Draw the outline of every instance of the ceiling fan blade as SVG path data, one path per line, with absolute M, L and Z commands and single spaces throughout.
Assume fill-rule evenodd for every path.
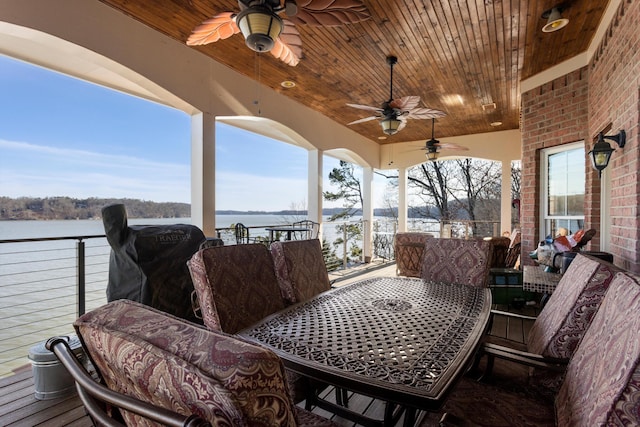
M 400 116 L 398 117 L 397 117 L 400 122 L 399 127 L 398 125 L 397 131 L 400 131 L 406 126 L 407 122 L 406 117 L 404 116 Z
M 406 96 L 401 98 L 395 99 L 389 104 L 391 108 L 398 109 L 402 111 L 408 111 L 413 109 L 419 105 L 420 101 L 420 96 Z
M 466 147 L 453 143 L 445 143 L 447 142 L 441 143 L 440 142 L 435 145 L 440 149 L 454 150 L 463 151 L 467 151 L 470 150 Z
M 186 44 L 190 46 L 201 45 L 207 44 L 228 38 L 240 32 L 239 28 L 236 24 L 235 19 L 237 14 L 234 12 L 224 12 L 216 15 L 212 18 L 204 21 L 192 31 L 192 33 L 187 40 Z
M 447 114 L 441 111 L 428 108 L 424 108 L 420 107 L 421 108 L 415 108 L 409 111 L 406 117 L 412 119 L 431 119 L 439 117 L 443 117 Z
M 360 0 L 297 0 L 298 10 L 296 14 L 289 18 L 296 23 L 314 26 L 337 26 L 347 24 L 351 24 L 368 20 L 371 16 L 365 4 Z
M 365 122 L 381 118 L 377 116 L 371 116 L 369 117 L 357 120 L 354 121 L 347 124 L 348 125 L 356 124 Z
M 357 104 L 353 104 L 347 103 L 346 105 L 351 107 L 369 111 L 373 111 L 377 112 L 382 113 L 383 109 L 378 107 L 374 107 L 365 105 Z
M 274 45 L 270 52 L 275 57 L 281 60 L 291 66 L 296 66 L 299 62 L 302 55 L 302 41 L 299 33 L 292 22 L 286 19 L 283 19 L 284 26 L 282 32 L 279 37 L 275 40 Z

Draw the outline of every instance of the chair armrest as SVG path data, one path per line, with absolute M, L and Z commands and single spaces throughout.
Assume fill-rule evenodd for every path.
M 61 337 L 53 337 L 47 341 L 46 348 L 54 353 L 76 382 L 80 397 L 92 416 L 98 420 L 104 425 L 111 426 L 123 426 L 108 415 L 95 400 L 104 402 L 137 414 L 154 421 L 172 427 L 211 427 L 210 423 L 195 415 L 185 416 L 114 391 L 95 381 L 80 363 L 72 351 L 67 341 Z
M 522 315 L 517 313 L 508 312 L 497 310 L 491 310 L 491 315 L 497 315 L 514 318 L 524 320 L 530 320 L 534 321 L 538 318 L 537 317 L 533 316 Z
M 483 343 L 480 351 L 485 354 L 507 360 L 534 367 L 539 367 L 556 371 L 564 371 L 569 360 L 545 357 L 541 355 L 527 352 L 512 348 L 491 343 Z
M 461 417 L 445 412 L 439 420 L 438 427 L 477 427 L 480 425 Z

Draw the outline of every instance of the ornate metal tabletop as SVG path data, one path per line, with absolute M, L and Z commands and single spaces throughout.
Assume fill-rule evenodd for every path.
M 541 266 L 524 266 L 523 273 L 523 289 L 526 291 L 536 292 L 548 294 L 552 294 L 563 276 L 557 273 L 545 272 Z
M 420 279 L 400 277 L 383 277 L 364 280 L 323 293 L 311 300 L 290 307 L 265 319 L 252 327 L 240 332 L 243 337 L 271 348 L 281 357 L 288 368 L 307 376 L 377 398 L 423 409 L 434 409 L 440 406 L 450 385 L 462 372 L 473 354 L 486 327 L 491 306 L 491 295 L 489 289 L 424 281 Z

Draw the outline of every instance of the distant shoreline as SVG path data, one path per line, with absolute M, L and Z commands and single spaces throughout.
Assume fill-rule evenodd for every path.
M 191 217 L 191 205 L 186 203 L 170 202 L 157 202 L 134 199 L 89 198 L 81 199 L 66 197 L 58 197 L 36 198 L 30 197 L 12 198 L 0 196 L 0 221 L 27 220 L 101 220 L 103 208 L 110 205 L 119 204 L 125 204 L 128 218 L 152 219 L 187 218 Z M 284 209 L 276 211 L 256 210 L 243 211 L 239 210 L 223 209 L 225 210 L 216 210 L 215 215 L 225 216 L 232 215 L 256 215 L 293 216 L 306 217 L 309 213 L 305 210 Z M 322 214 L 324 216 L 332 216 L 343 212 L 345 208 L 324 208 Z M 389 209 L 374 209 L 374 216 L 391 216 Z M 361 216 L 362 210 L 353 210 L 352 215 Z

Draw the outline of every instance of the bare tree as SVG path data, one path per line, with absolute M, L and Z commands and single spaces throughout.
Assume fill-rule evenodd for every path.
M 497 220 L 500 215 L 500 205 L 499 201 L 501 194 L 501 169 L 498 163 L 470 158 L 466 159 L 424 163 L 409 170 L 408 179 L 409 185 L 421 202 L 420 206 L 413 206 L 412 210 L 425 218 L 447 221 L 466 219 L 474 221 L 481 220 Z M 390 179 L 394 179 L 398 176 L 385 176 Z
M 456 184 L 449 189 L 450 193 L 457 203 L 465 212 L 476 229 L 477 220 L 498 220 L 500 216 L 501 174 L 501 169 L 499 164 L 495 162 L 467 158 L 465 159 L 454 160 L 460 173 L 457 175 Z
M 521 189 L 522 174 L 522 170 L 521 161 L 514 161 L 511 165 L 511 195 L 512 199 L 520 199 Z
M 427 162 L 410 169 L 408 176 L 409 186 L 416 190 L 416 194 L 424 204 L 413 208 L 423 217 L 428 218 L 442 220 L 449 220 L 454 219 L 454 213 L 450 204 L 450 182 L 455 172 L 449 162 Z

